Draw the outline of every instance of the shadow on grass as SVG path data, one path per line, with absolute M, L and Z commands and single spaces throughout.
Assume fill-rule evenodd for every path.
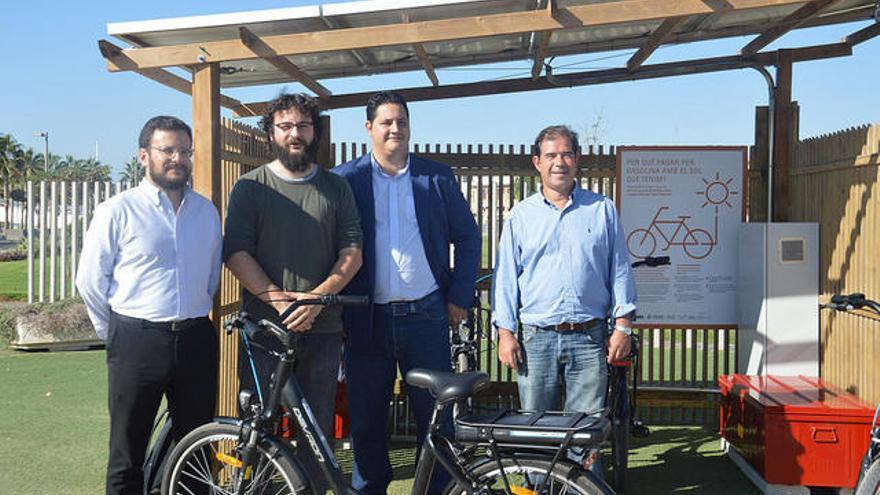
M 652 435 L 643 439 L 632 439 L 627 480 L 628 493 L 653 494 L 687 493 L 716 494 L 756 494 L 760 493 L 729 459 L 722 450 L 718 433 L 711 428 L 689 426 L 652 427 Z

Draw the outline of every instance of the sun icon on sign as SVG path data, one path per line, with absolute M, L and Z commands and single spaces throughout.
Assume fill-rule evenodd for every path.
M 730 184 L 733 180 L 733 176 L 723 181 L 720 176 L 720 172 L 716 172 L 714 180 L 702 179 L 705 185 L 704 189 L 696 192 L 697 195 L 704 196 L 705 202 L 701 205 L 701 209 L 713 204 L 716 214 L 721 205 L 725 205 L 730 208 L 734 208 L 728 200 L 731 196 L 740 194 L 737 191 L 731 190 Z

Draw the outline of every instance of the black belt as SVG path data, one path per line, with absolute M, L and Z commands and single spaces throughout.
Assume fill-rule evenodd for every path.
M 174 332 L 183 331 L 204 322 L 209 319 L 206 317 L 197 317 L 173 321 L 157 322 L 139 318 L 131 317 L 114 313 L 114 316 L 122 320 L 140 324 L 142 328 L 151 329 L 164 330 Z
M 592 319 L 582 322 L 573 323 L 571 322 L 567 322 L 555 325 L 540 327 L 539 328 L 543 330 L 548 330 L 560 333 L 579 331 L 590 329 L 602 323 L 603 320 L 599 319 Z
M 439 291 L 434 291 L 419 299 L 407 301 L 393 301 L 386 303 L 378 304 L 374 305 L 379 309 L 390 312 L 394 316 L 404 316 L 417 313 L 419 310 L 419 305 Z

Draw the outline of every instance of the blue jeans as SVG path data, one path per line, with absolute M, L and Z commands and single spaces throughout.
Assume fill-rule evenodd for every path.
M 607 357 L 606 328 L 603 321 L 588 329 L 560 333 L 550 330 L 544 330 L 531 325 L 523 325 L 521 343 L 523 361 L 518 368 L 518 386 L 521 408 L 533 410 L 556 410 L 560 385 L 565 384 L 564 411 L 597 412 L 603 408 L 607 384 Z M 601 462 L 592 465 L 597 474 L 601 474 Z M 580 461 L 584 454 L 576 453 L 576 460 Z
M 351 434 L 354 457 L 352 485 L 361 494 L 385 494 L 393 476 L 388 454 L 387 433 L 387 420 L 392 391 L 398 368 L 402 376 L 415 367 L 451 371 L 448 321 L 445 301 L 441 293 L 437 291 L 416 302 L 406 305 L 375 305 L 373 321 L 372 337 L 368 345 L 346 346 L 345 356 L 351 423 Z M 426 390 L 407 387 L 407 395 L 415 417 L 418 447 L 423 444 L 435 401 Z M 436 464 L 428 493 L 440 493 L 450 479 L 447 472 Z M 452 434 L 451 416 L 447 413 L 441 426 L 446 433 Z

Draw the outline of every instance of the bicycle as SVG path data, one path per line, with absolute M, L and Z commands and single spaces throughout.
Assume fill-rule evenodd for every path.
M 561 457 L 561 453 L 573 446 L 590 447 L 604 440 L 610 425 L 603 415 L 506 411 L 486 416 L 468 415 L 457 418 L 455 438 L 449 438 L 440 432 L 440 420 L 446 407 L 472 396 L 489 385 L 489 376 L 479 371 L 460 374 L 416 369 L 406 375 L 407 385 L 428 389 L 436 399 L 428 434 L 418 459 L 412 493 L 425 494 L 435 463 L 450 473 L 452 480 L 446 490 L 448 494 L 500 493 L 519 495 L 574 493 L 579 494 L 614 494 L 609 487 L 581 467 Z M 283 405 L 293 416 L 307 440 L 300 448 L 309 448 L 314 455 L 331 490 L 338 495 L 356 493 L 346 483 L 332 450 L 316 422 L 292 372 L 296 360 L 297 338 L 273 320 L 256 321 L 245 312 L 241 312 L 225 326 L 228 332 L 237 331 L 246 339 L 265 332 L 281 342 L 286 350 L 274 354 L 279 360 L 265 400 L 254 402 L 244 393 L 241 402 L 248 405 L 249 414 L 243 419 L 221 417 L 187 435 L 173 451 L 163 481 L 163 493 L 278 494 L 307 492 L 312 484 L 294 455 L 291 445 L 274 435 L 281 420 L 280 409 Z M 281 321 L 297 307 L 307 304 L 367 304 L 366 298 L 329 295 L 294 301 L 281 316 Z M 540 484 L 532 484 L 530 474 L 543 474 Z
M 870 439 L 867 451 L 860 464 L 859 475 L 854 495 L 873 495 L 880 494 L 880 424 L 878 424 L 878 416 L 880 416 L 880 404 L 875 410 L 869 435 Z M 845 312 L 868 309 L 880 316 L 880 303 L 866 298 L 861 292 L 847 295 L 834 294 L 829 302 L 819 307 Z

